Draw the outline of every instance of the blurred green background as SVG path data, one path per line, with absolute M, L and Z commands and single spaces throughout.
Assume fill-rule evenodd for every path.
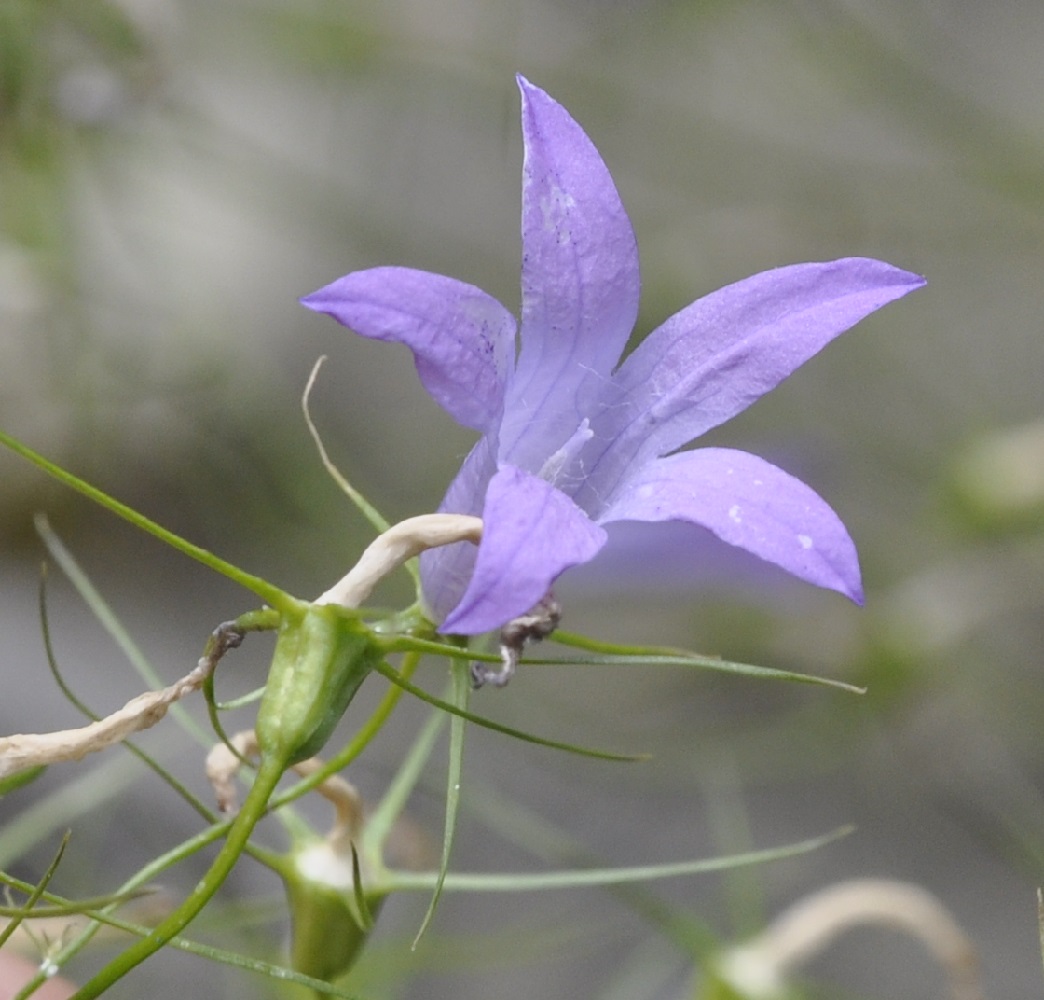
M 516 70 L 549 91 L 584 125 L 610 167 L 639 236 L 644 288 L 639 337 L 696 296 L 773 265 L 851 255 L 874 256 L 928 276 L 929 287 L 864 322 L 711 440 L 763 454 L 809 481 L 841 514 L 860 547 L 868 596 L 864 611 L 731 556 L 691 531 L 625 533 L 595 566 L 562 581 L 568 627 L 622 642 L 658 641 L 869 685 L 866 697 L 673 671 L 530 668 L 506 692 L 482 691 L 474 706 L 506 722 L 574 741 L 654 752 L 650 765 L 595 765 L 474 733 L 466 766 L 472 800 L 455 857 L 468 870 L 551 865 L 507 799 L 616 864 L 663 861 L 779 844 L 854 822 L 858 833 L 814 856 L 734 876 L 655 885 L 656 898 L 736 941 L 785 904 L 834 879 L 878 875 L 912 880 L 935 892 L 977 941 L 990 998 L 1042 995 L 1034 890 L 1044 879 L 1044 613 L 1044 6 L 1035 0 L 630 0 L 346 0 L 0 0 L 0 426 L 194 541 L 305 597 L 342 575 L 369 532 L 321 469 L 300 415 L 299 397 L 316 356 L 328 353 L 312 406 L 333 457 L 390 519 L 434 509 L 471 440 L 420 389 L 407 352 L 363 341 L 297 305 L 296 298 L 350 270 L 392 262 L 450 274 L 518 304 L 520 148 Z M 638 902 L 587 890 L 535 898 L 446 898 L 431 938 L 409 954 L 423 899 L 392 900 L 382 918 L 382 949 L 359 983 L 365 997 L 684 997 L 692 966 Z M 251 606 L 250 598 L 103 515 L 7 454 L 0 455 L 0 730 L 10 733 L 78 723 L 46 675 L 35 605 L 40 548 L 31 515 L 44 509 L 168 679 L 187 671 L 212 626 Z M 127 764 L 56 767 L 40 786 L 0 803 L 0 863 L 36 878 L 66 824 L 75 830 L 59 889 L 93 895 L 197 827 L 190 811 Z M 915 944 L 879 930 L 854 933 L 808 970 L 820 997 L 942 997 L 943 979 Z M 61 665 L 96 708 L 112 708 L 140 686 L 66 584 L 53 580 L 50 612 Z M 129 979 L 120 996 L 256 996 L 264 985 L 175 954 Z M 353 777 L 372 796 L 386 783 L 421 712 L 411 709 Z M 150 738 L 158 753 L 202 789 L 198 754 L 169 731 Z M 438 767 L 416 821 L 437 842 L 441 823 Z M 279 920 L 245 930 L 247 948 L 272 954 Z M 244 871 L 241 892 L 276 892 Z M 180 893 L 199 874 L 190 864 L 170 889 Z M 240 669 L 262 677 L 260 645 Z M 35 798 L 54 812 L 26 814 Z

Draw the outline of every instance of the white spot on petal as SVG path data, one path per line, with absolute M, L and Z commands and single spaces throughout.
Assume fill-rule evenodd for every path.
M 741 509 L 738 505 L 734 505 L 729 509 L 728 514 L 729 518 L 735 523 L 738 524 L 742 522 Z
M 806 550 L 812 549 L 814 544 L 813 539 L 807 535 L 802 534 L 797 536 L 798 541 L 802 548 Z

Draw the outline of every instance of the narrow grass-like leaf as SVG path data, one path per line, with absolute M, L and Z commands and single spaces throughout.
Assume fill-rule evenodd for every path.
M 745 865 L 761 864 L 786 859 L 814 851 L 852 832 L 853 827 L 846 826 L 821 836 L 780 847 L 715 858 L 651 865 L 577 870 L 537 874 L 525 873 L 449 873 L 444 879 L 444 891 L 489 892 L 517 892 L 604 886 L 717 872 Z M 437 880 L 437 873 L 421 873 L 389 872 L 387 878 L 390 891 L 423 890 L 430 888 Z
M 203 693 L 209 721 L 214 733 L 218 739 L 241 763 L 249 766 L 250 763 L 234 745 L 221 722 L 214 690 L 214 676 L 212 672 L 205 680 L 203 686 Z
M 557 657 L 524 657 L 522 664 L 532 666 L 644 666 L 655 665 L 693 667 L 763 679 L 788 681 L 823 686 L 865 695 L 865 688 L 829 678 L 726 660 L 671 647 L 646 647 L 610 643 L 557 629 L 548 641 L 572 648 L 585 650 L 604 655 Z M 456 648 L 443 642 L 406 635 L 386 635 L 378 639 L 388 652 L 414 651 L 492 663 L 501 662 L 500 655 L 463 648 Z
M 456 706 L 434 696 L 407 681 L 397 671 L 382 661 L 376 665 L 375 670 L 394 684 L 416 697 L 454 716 L 464 719 L 482 727 L 535 745 L 548 747 L 586 757 L 614 761 L 634 762 L 648 760 L 651 755 L 645 754 L 623 754 L 584 747 L 548 739 L 524 732 L 463 710 Z
M 262 697 L 266 688 L 262 686 L 240 696 L 223 701 L 219 701 L 215 700 L 214 705 L 218 712 L 232 711 L 258 702 Z
M 726 660 L 671 647 L 622 645 L 606 642 L 558 629 L 549 640 L 569 647 L 607 655 L 592 657 L 580 657 L 566 661 L 549 659 L 528 658 L 523 662 L 533 665 L 560 665 L 564 662 L 581 665 L 617 666 L 654 665 L 689 666 L 756 678 L 787 681 L 824 686 L 864 695 L 867 689 L 834 679 Z
M 41 578 L 39 594 L 39 609 L 45 656 L 52 677 L 62 693 L 80 712 L 93 721 L 102 718 L 80 699 L 67 683 L 59 668 L 51 640 L 46 598 L 46 571 Z M 214 813 L 168 770 L 131 740 L 124 740 L 121 745 L 148 767 L 205 819 L 210 822 L 215 821 Z M 188 729 L 193 733 L 199 728 L 193 723 Z
M 34 906 L 44 893 L 55 873 L 62 859 L 70 837 L 70 833 L 66 832 L 61 841 L 54 857 L 38 883 L 27 894 L 27 898 L 23 907 L 11 908 L 0 908 L 0 914 L 9 918 L 9 923 L 0 932 L 0 949 L 13 934 L 24 918 L 29 916 Z
M 363 919 L 360 925 L 366 933 L 372 931 L 375 924 L 376 915 L 371 906 L 364 890 L 364 883 L 359 853 L 353 843 L 351 850 L 352 863 L 353 891 L 357 910 Z
M 234 821 L 230 819 L 212 826 L 147 863 L 117 889 L 117 894 L 125 894 L 146 885 L 164 871 L 227 834 Z M 91 923 L 70 940 L 66 941 L 58 952 L 51 957 L 54 967 L 61 968 L 87 946 L 103 924 L 116 924 L 115 920 L 103 912 L 93 911 L 89 915 Z M 41 985 L 45 978 L 42 971 L 24 986 L 22 993 L 27 997 Z M 126 761 L 117 757 L 115 762 L 126 765 Z M 279 870 L 278 865 L 273 865 L 274 870 Z M 150 929 L 145 929 L 142 933 L 149 933 Z
M 446 714 L 434 710 L 417 736 L 387 789 L 375 809 L 368 815 L 363 835 L 365 843 L 374 845 L 374 853 L 387 840 L 393 826 L 405 807 L 408 798 L 420 779 L 424 766 L 430 758 L 436 740 L 445 722 Z
M 10 449 L 55 479 L 132 524 L 193 559 L 248 589 L 274 608 L 291 607 L 297 603 L 290 595 L 259 577 L 244 571 L 206 550 L 184 539 L 52 462 L 5 432 L 0 431 L 0 444 Z
M 478 660 L 482 662 L 502 663 L 500 654 L 486 653 L 455 644 L 447 640 L 432 640 L 404 634 L 377 634 L 374 639 L 386 653 L 408 652 L 446 657 L 458 660 Z M 574 660 L 562 660 L 565 665 Z
M 412 944 L 414 950 L 434 916 L 447 874 L 460 803 L 460 793 L 462 781 L 465 724 L 468 700 L 471 688 L 469 671 L 465 663 L 450 660 L 453 704 L 458 711 L 451 719 L 450 742 L 448 760 L 444 835 L 439 868 L 431 901 Z
M 41 776 L 47 770 L 45 765 L 38 766 L 10 775 L 0 780 L 0 798 L 14 791 L 31 783 Z
M 109 634 L 125 657 L 149 688 L 162 688 L 164 683 L 141 650 L 133 640 L 118 618 L 71 553 L 50 526 L 46 515 L 38 514 L 34 518 L 34 527 L 49 553 L 99 622 Z M 208 746 L 211 741 L 202 728 L 180 704 L 172 704 L 167 712 L 201 746 Z M 85 714 L 92 718 L 98 718 L 73 698 L 70 692 L 62 685 L 63 693 Z M 43 585 L 41 581 L 41 617 L 43 617 Z
M 348 1000 L 364 1000 L 358 994 L 350 993 L 331 984 L 294 971 L 286 967 L 266 962 L 244 955 L 197 942 L 183 937 L 176 936 L 166 943 L 172 947 L 219 963 L 264 975 L 277 980 L 295 983 L 313 990 L 318 993 Z M 47 910 L 76 915 L 83 914 L 100 924 L 140 937 L 146 936 L 152 928 L 100 911 L 102 907 L 126 901 L 143 893 L 138 893 L 111 900 L 95 900 L 78 903 L 43 891 L 42 896 L 52 904 Z M 32 890 L 33 886 L 16 879 L 4 878 L 12 887 L 24 892 Z M 34 980 L 33 990 L 40 985 Z M 34 914 L 42 912 L 39 907 Z
M 74 819 L 97 809 L 104 809 L 109 801 L 123 795 L 143 774 L 138 763 L 120 755 L 105 757 L 99 765 L 79 768 L 75 777 L 45 796 L 34 801 L 5 820 L 0 833 L 0 870 L 9 867 L 11 862 L 27 853 L 44 838 L 69 826 Z
M 44 518 L 37 517 L 35 521 L 37 529 L 51 553 L 90 608 L 102 622 L 146 682 L 153 687 L 162 687 L 163 683 L 133 642 L 114 614 Z M 79 698 L 66 682 L 59 668 L 52 644 L 46 598 L 47 574 L 45 565 L 39 589 L 39 612 L 46 659 L 53 679 L 65 697 L 89 719 L 96 721 L 102 718 Z M 208 822 L 216 822 L 216 815 L 180 781 L 154 758 L 132 741 L 124 740 L 121 744 L 155 773 Z M 244 614 L 237 621 L 245 631 L 262 631 L 274 628 L 278 625 L 278 612 L 263 609 Z M 177 704 L 170 707 L 183 722 L 183 727 L 204 747 L 209 748 L 213 741 Z M 248 849 L 262 864 L 268 864 L 272 854 L 249 845 Z M 212 693 L 213 677 L 211 672 L 203 686 Z M 224 732 L 217 726 L 220 735 Z
M 379 535 L 387 530 L 392 526 L 368 499 L 348 481 L 329 456 L 318 430 L 311 416 L 309 402 L 311 393 L 321 365 L 326 361 L 326 356 L 321 356 L 316 362 L 309 376 L 302 398 L 302 409 L 307 427 L 319 454 L 321 462 L 329 475 L 366 519 Z M 411 576 L 416 594 L 420 597 L 421 587 L 418 562 L 415 558 L 408 561 L 402 566 Z
M 41 905 L 30 905 L 35 901 L 31 899 L 23 906 L 0 906 L 0 916 L 28 920 L 61 918 L 69 916 L 90 915 L 92 912 L 108 906 L 121 905 L 149 894 L 152 890 L 145 889 L 138 891 L 120 895 L 92 897 L 82 900 L 71 900 L 67 902 Z M 6 884 L 9 880 L 5 873 L 0 873 L 0 881 Z M 0 944 L 7 939 L 0 935 Z M 40 882 L 40 887 L 47 883 Z
M 508 842 L 545 861 L 587 869 L 605 867 L 603 858 L 593 853 L 591 849 L 512 798 L 501 795 L 486 784 L 477 789 L 473 787 L 466 807 Z M 604 887 L 657 930 L 661 938 L 670 940 L 688 959 L 717 953 L 721 944 L 718 934 L 693 914 L 655 895 L 649 887 L 639 883 L 625 883 Z

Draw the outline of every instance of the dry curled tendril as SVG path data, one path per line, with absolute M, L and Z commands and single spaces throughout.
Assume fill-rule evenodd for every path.
M 0 779 L 34 767 L 78 760 L 91 753 L 105 749 L 157 724 L 175 702 L 203 687 L 226 652 L 240 645 L 246 632 L 234 622 L 226 622 L 215 629 L 195 669 L 167 688 L 138 695 L 112 714 L 82 727 L 40 734 L 17 734 L 0 738 Z M 314 604 L 335 604 L 348 608 L 359 607 L 380 579 L 425 550 L 465 540 L 477 545 L 482 535 L 482 520 L 474 516 L 444 514 L 427 514 L 404 520 L 378 536 L 366 549 L 357 563 L 343 578 L 317 598 Z M 502 687 L 513 676 L 525 644 L 550 636 L 560 621 L 560 607 L 550 593 L 527 614 L 508 623 L 500 632 L 501 665 L 497 669 L 476 661 L 470 671 L 475 688 L 487 683 Z
M 254 730 L 246 730 L 231 736 L 229 744 L 221 743 L 214 746 L 207 757 L 205 767 L 207 777 L 213 787 L 219 808 L 224 813 L 236 812 L 237 800 L 234 778 L 244 763 L 259 756 L 260 748 Z M 335 847 L 343 849 L 356 840 L 361 831 L 364 815 L 361 797 L 353 785 L 339 775 L 329 775 L 314 790 L 332 804 L 335 811 L 335 821 L 326 838 Z M 308 777 L 323 767 L 323 761 L 316 756 L 293 764 L 293 770 L 302 777 Z
M 803 899 L 784 911 L 762 934 L 726 952 L 718 961 L 718 975 L 740 994 L 753 1000 L 777 1000 L 789 994 L 786 986 L 798 966 L 819 953 L 841 933 L 855 926 L 877 925 L 891 928 L 918 939 L 947 973 L 950 1000 L 983 1000 L 976 951 L 966 934 L 936 898 L 920 886 L 895 880 L 870 878 L 847 881 L 828 886 Z
M 17 734 L 0 739 L 0 779 L 30 768 L 54 763 L 78 760 L 90 753 L 102 750 L 158 723 L 166 714 L 171 705 L 203 686 L 227 650 L 239 646 L 244 633 L 229 621 L 214 630 L 206 651 L 192 671 L 170 686 L 158 691 L 146 692 L 132 699 L 112 714 L 83 727 L 40 734 Z

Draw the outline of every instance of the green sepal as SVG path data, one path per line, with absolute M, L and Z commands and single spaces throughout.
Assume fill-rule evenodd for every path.
M 366 625 L 337 606 L 298 603 L 296 607 L 283 611 L 268 679 L 259 709 L 255 729 L 261 754 L 276 757 L 289 766 L 313 756 L 323 747 L 364 679 L 381 660 L 382 652 L 374 642 Z
M 298 972 L 330 983 L 348 971 L 360 954 L 371 931 L 386 894 L 368 892 L 359 883 L 359 866 L 353 851 L 351 858 L 338 855 L 328 844 L 317 844 L 298 853 L 284 877 L 291 914 L 291 966 Z M 314 860 L 323 851 L 330 852 L 323 872 L 304 870 L 317 867 Z M 304 858 L 309 858 L 310 862 L 302 866 Z

